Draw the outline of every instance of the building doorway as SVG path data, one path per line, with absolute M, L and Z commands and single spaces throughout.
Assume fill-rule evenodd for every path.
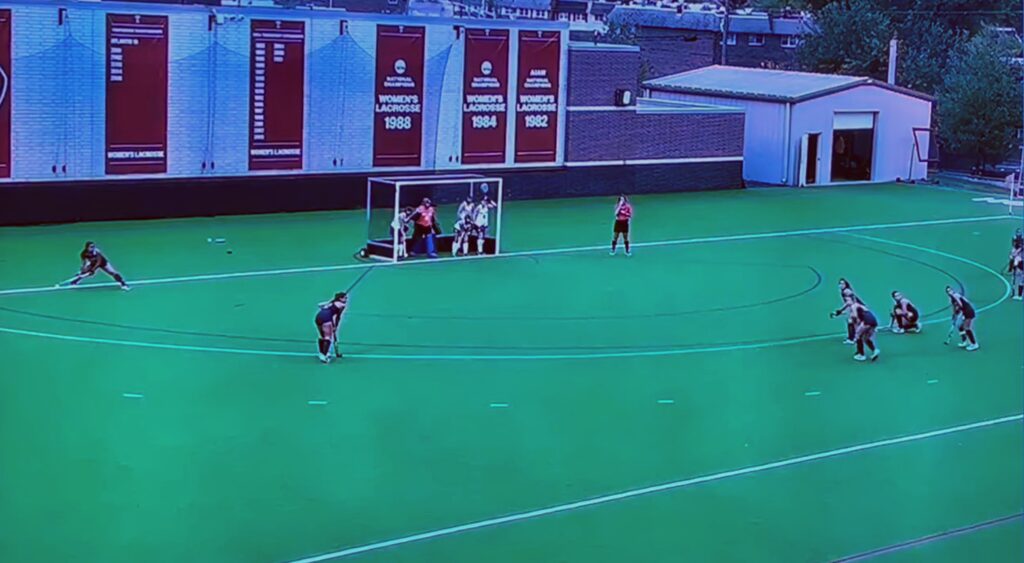
M 874 113 L 836 113 L 834 121 L 832 149 L 831 182 L 869 181 L 872 179 L 872 170 L 875 134 Z
M 799 185 L 804 186 L 817 184 L 820 166 L 820 133 L 808 133 L 803 136 L 801 150 L 801 165 L 800 176 L 801 180 Z

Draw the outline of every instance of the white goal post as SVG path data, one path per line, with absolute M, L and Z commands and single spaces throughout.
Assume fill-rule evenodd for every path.
M 367 178 L 366 211 L 367 237 L 362 256 L 379 260 L 398 261 L 406 258 L 435 257 L 441 253 L 455 255 L 478 253 L 491 256 L 500 254 L 503 207 L 503 178 L 474 174 L 452 174 L 447 175 L 391 176 L 376 176 Z M 456 236 L 457 211 L 462 203 L 473 208 L 475 215 L 464 224 L 472 224 L 472 229 L 460 228 L 462 247 L 455 246 Z M 434 213 L 434 226 L 427 232 L 421 223 L 419 210 L 425 200 L 430 200 Z M 412 217 L 402 211 L 412 211 Z

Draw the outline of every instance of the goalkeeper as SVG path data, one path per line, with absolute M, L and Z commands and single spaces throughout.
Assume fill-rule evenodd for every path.
M 440 233 L 440 228 L 437 222 L 436 213 L 436 208 L 433 203 L 429 198 L 424 198 L 419 206 L 416 208 L 411 217 L 414 224 L 413 243 L 413 248 L 415 253 L 422 253 L 424 245 L 427 255 L 431 258 L 437 258 L 436 245 L 436 234 Z

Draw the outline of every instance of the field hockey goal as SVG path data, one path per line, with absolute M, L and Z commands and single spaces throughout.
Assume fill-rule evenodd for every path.
M 386 176 L 368 178 L 366 200 L 367 241 L 362 253 L 364 257 L 388 261 L 456 255 L 452 251 L 456 240 L 459 205 L 472 207 L 472 214 L 458 229 L 463 235 L 457 255 L 470 254 L 500 255 L 503 202 L 503 180 L 499 177 L 470 174 L 456 175 Z M 425 204 L 433 207 L 433 226 L 427 229 L 429 214 L 424 218 Z M 399 248 L 404 245 L 404 252 Z

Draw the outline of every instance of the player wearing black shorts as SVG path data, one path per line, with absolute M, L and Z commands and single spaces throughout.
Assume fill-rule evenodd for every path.
M 616 205 L 614 216 L 613 237 L 610 254 L 614 255 L 616 251 L 619 237 L 623 237 L 626 255 L 631 257 L 630 238 L 629 236 L 631 220 L 633 213 L 633 209 L 628 199 L 625 195 L 620 195 Z
M 855 330 L 856 352 L 854 359 L 858 361 L 863 361 L 867 359 L 864 353 L 865 346 L 872 352 L 871 361 L 876 361 L 880 354 L 880 350 L 875 346 L 874 338 L 878 325 L 877 319 L 874 315 L 864 304 L 850 301 L 850 305 L 851 317 L 854 321 L 856 326 Z
M 341 320 L 348 303 L 348 295 L 344 292 L 338 292 L 330 302 L 322 304 L 315 318 L 315 322 L 318 332 L 318 348 L 320 361 L 326 364 L 330 362 L 330 352 L 333 346 L 336 355 L 339 359 L 342 355 L 338 349 L 336 339 Z
M 946 286 L 946 292 L 950 299 L 953 311 L 952 323 L 957 327 L 961 337 L 961 341 L 959 347 L 964 348 L 968 351 L 976 351 L 979 347 L 973 328 L 976 315 L 976 311 L 972 304 L 961 294 L 952 289 L 950 286 Z
M 850 308 L 853 303 L 863 304 L 863 302 L 857 297 L 850 284 L 845 278 L 839 278 L 839 288 L 843 305 L 841 307 L 830 314 L 830 318 L 834 318 L 847 312 L 847 336 L 843 343 L 846 344 L 855 344 L 855 322 L 852 316 Z
M 1024 247 L 1015 247 L 1011 252 L 1008 265 L 1008 270 L 1012 278 L 1013 300 L 1024 300 Z
M 905 297 L 899 291 L 893 291 L 891 295 L 894 301 L 892 317 L 896 325 L 891 331 L 896 334 L 901 334 L 905 332 L 921 332 L 920 314 L 917 308 Z
M 98 270 L 102 270 L 118 282 L 123 290 L 130 290 L 130 288 L 121 275 L 113 266 L 107 258 L 92 240 L 85 243 L 85 244 L 80 256 L 82 263 L 79 274 L 70 280 L 69 285 L 76 286 L 84 279 L 93 276 Z

